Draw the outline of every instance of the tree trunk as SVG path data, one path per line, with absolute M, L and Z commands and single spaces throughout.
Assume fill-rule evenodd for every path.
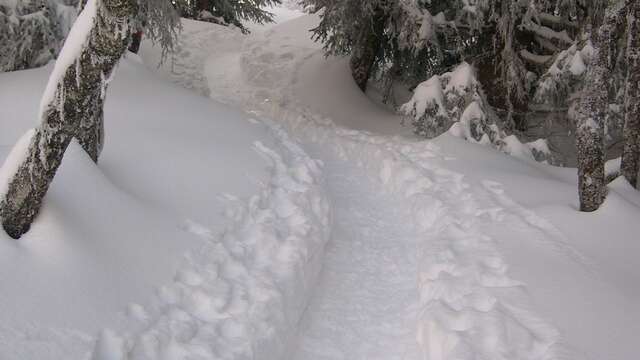
M 634 188 L 639 188 L 638 178 L 640 170 L 640 32 L 640 2 L 637 1 L 629 7 L 627 32 L 628 36 L 627 50 L 628 70 L 626 83 L 625 104 L 625 122 L 623 134 L 624 140 L 624 149 L 621 170 L 622 174 Z
M 364 25 L 365 27 L 362 31 L 360 40 L 354 47 L 350 61 L 350 66 L 353 78 L 358 86 L 363 92 L 366 91 L 367 85 L 382 45 L 384 28 L 386 20 L 386 15 L 383 9 L 379 8 L 375 12 L 372 22 Z
M 606 21 L 598 30 L 593 30 L 592 38 L 597 48 L 593 61 L 589 68 L 585 81 L 585 85 L 578 109 L 576 129 L 576 140 L 578 163 L 578 176 L 580 207 L 580 211 L 591 212 L 597 210 L 603 202 L 606 195 L 605 168 L 605 149 L 604 142 L 605 116 L 608 105 L 608 89 L 607 78 L 609 74 L 609 44 L 612 28 Z
M 86 102 L 95 105 L 84 109 L 85 113 L 82 117 L 76 136 L 79 143 L 92 160 L 97 163 L 98 159 L 103 147 L 104 133 L 104 97 L 106 94 L 101 87 L 97 87 L 91 94 L 92 99 Z M 78 5 L 81 12 L 86 5 L 88 0 L 82 0 Z
M 35 131 L 24 162 L 20 166 L 10 182 L 6 196 L 0 203 L 0 217 L 5 231 L 12 237 L 17 239 L 28 231 L 41 206 L 44 197 L 63 158 L 64 153 L 73 137 L 79 136 L 81 124 L 90 116 L 101 115 L 102 110 L 94 110 L 102 106 L 102 96 L 95 96 L 106 92 L 107 82 L 115 66 L 127 48 L 130 35 L 130 24 L 137 11 L 136 0 L 96 0 L 96 15 L 87 42 L 73 64 L 66 69 L 63 77 L 56 85 L 55 95 L 43 111 L 41 125 Z
M 104 96 L 101 90 L 91 94 L 92 99 L 89 103 L 93 104 L 93 106 L 85 110 L 85 113 L 82 117 L 76 138 L 82 147 L 92 160 L 97 163 L 104 144 Z

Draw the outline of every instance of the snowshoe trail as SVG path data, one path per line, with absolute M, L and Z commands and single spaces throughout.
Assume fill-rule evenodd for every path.
M 409 228 L 402 225 L 408 217 L 403 211 L 402 201 L 383 192 L 373 181 L 361 181 L 368 178 L 362 169 L 354 168 L 347 162 L 333 159 L 325 162 L 325 168 L 330 170 L 327 180 L 328 191 L 332 194 L 334 227 L 330 241 L 327 245 L 323 269 L 307 310 L 300 324 L 298 344 L 291 358 L 297 360 L 344 359 L 417 359 L 419 353 L 415 339 L 415 320 L 417 316 L 417 271 L 416 234 Z
M 333 222 L 315 288 L 306 290 L 306 308 L 291 325 L 290 338 L 282 337 L 285 358 L 297 360 L 368 359 L 427 359 L 431 360 L 512 359 L 544 360 L 557 359 L 563 351 L 558 331 L 537 313 L 524 284 L 510 277 L 508 267 L 484 224 L 499 221 L 501 213 L 515 208 L 498 196 L 490 201 L 482 197 L 489 193 L 499 195 L 497 184 L 486 183 L 484 194 L 478 194 L 462 175 L 447 169 L 447 155 L 430 142 L 395 136 L 376 135 L 366 131 L 346 129 L 299 102 L 293 90 L 303 64 L 314 53 L 308 42 L 297 39 L 287 45 L 288 38 L 273 30 L 255 37 L 222 56 L 212 55 L 201 68 L 206 68 L 211 97 L 252 109 L 256 118 L 276 122 L 313 157 L 324 162 L 325 193 L 331 206 Z M 201 82 L 198 76 L 187 76 L 178 82 Z M 191 54 L 189 61 L 199 61 L 207 56 Z M 204 37 L 197 35 L 194 41 L 202 45 Z M 235 61 L 229 72 L 221 71 Z

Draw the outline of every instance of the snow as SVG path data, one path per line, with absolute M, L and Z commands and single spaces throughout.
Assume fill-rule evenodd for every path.
M 413 94 L 412 98 L 405 104 L 401 106 L 400 112 L 418 119 L 422 118 L 425 114 L 428 108 L 435 106 L 438 113 L 444 116 L 448 116 L 448 111 L 445 105 L 445 96 L 461 95 L 473 90 L 473 86 L 478 83 L 475 78 L 473 67 L 464 61 L 452 71 L 441 75 L 436 75 L 424 82 L 418 85 Z
M 579 76 L 585 73 L 587 69 L 585 64 L 582 58 L 581 52 L 576 52 L 572 59 L 569 67 L 569 71 L 575 76 Z
M 11 180 L 11 176 L 17 172 L 20 166 L 27 157 L 28 155 L 28 148 L 35 132 L 34 130 L 29 130 L 21 137 L 4 160 L 4 163 L 0 169 L 0 202 L 6 196 Z
M 469 89 L 476 83 L 474 71 L 471 65 L 466 62 L 463 62 L 455 68 L 453 72 L 443 75 L 443 76 L 448 78 L 448 82 L 444 92 L 456 91 L 459 92 L 463 92 L 468 89 Z
M 446 108 L 444 105 L 444 96 L 443 87 L 439 77 L 437 75 L 418 85 L 411 100 L 402 106 L 401 111 L 408 113 L 415 109 L 414 118 L 420 118 L 424 116 L 428 108 L 435 105 L 439 113 L 446 116 Z
M 503 156 L 494 150 L 443 135 L 432 142 L 417 142 L 411 138 L 385 136 L 389 133 L 402 134 L 401 127 L 380 126 L 398 119 L 388 112 L 384 121 L 378 107 L 348 84 L 347 63 L 339 59 L 322 60 L 320 52 L 298 39 L 313 18 L 308 16 L 275 28 L 267 38 L 250 39 L 241 51 L 248 58 L 223 81 L 229 97 L 279 119 L 326 162 L 325 172 L 345 183 L 355 175 L 332 161 L 334 154 L 348 164 L 357 164 L 383 183 L 377 194 L 392 193 L 392 197 L 408 196 L 405 206 L 413 216 L 407 222 L 425 231 L 423 248 L 417 261 L 425 275 L 422 285 L 424 313 L 417 324 L 422 356 L 435 359 L 460 358 L 521 358 L 542 359 L 631 358 L 640 318 L 638 307 L 638 271 L 621 264 L 633 264 L 639 252 L 633 233 L 636 225 L 606 215 L 596 223 L 583 221 L 584 215 L 576 210 L 575 169 L 558 169 L 526 159 Z M 331 239 L 318 290 L 303 321 L 304 330 L 296 353 L 305 358 L 384 357 L 407 345 L 406 358 L 412 358 L 411 345 L 404 343 L 406 327 L 400 320 L 413 314 L 411 305 L 390 323 L 366 312 L 386 302 L 374 293 L 331 290 L 350 283 L 367 284 L 359 269 L 377 261 L 356 261 L 375 255 L 356 244 L 345 244 L 339 233 Z M 380 234 L 390 241 L 404 236 L 384 229 L 386 222 L 371 215 L 351 220 L 345 215 L 350 238 L 359 239 L 361 233 Z M 615 182 L 605 212 L 638 215 L 638 194 L 627 188 L 623 194 Z M 350 189 L 365 204 L 361 210 L 340 206 L 344 190 L 336 189 L 335 214 L 370 214 L 365 208 L 376 208 L 364 194 Z M 359 249 L 352 271 L 331 247 L 348 250 L 351 245 Z M 513 137 L 512 145 L 547 151 L 546 142 L 523 144 Z M 274 56 L 284 44 L 295 59 Z M 253 60 L 269 54 L 269 67 Z M 613 228 L 622 229 L 615 238 L 603 234 Z M 286 72 L 280 69 L 293 61 L 295 72 Z M 615 240 L 617 249 L 627 248 L 628 252 L 608 251 Z M 402 304 L 390 298 L 386 310 Z M 217 64 L 222 55 L 209 58 L 209 66 Z M 377 347 L 389 339 L 397 339 L 394 345 Z M 353 274 L 353 279 L 338 279 L 337 274 Z M 400 281 L 390 289 L 404 289 Z M 411 288 L 397 294 L 400 300 Z M 621 196 L 629 200 L 627 204 L 620 203 Z M 272 84 L 261 79 L 277 79 Z
M 607 176 L 610 176 L 615 174 L 619 174 L 621 170 L 621 166 L 622 158 L 620 157 L 615 159 L 610 160 L 605 163 L 605 172 Z
M 97 168 L 75 143 L 66 157 L 39 219 L 24 241 L 1 241 L 0 314 L 0 358 L 187 359 L 469 359 L 635 359 L 640 322 L 640 271 L 638 267 L 640 195 L 621 178 L 611 183 L 606 203 L 598 212 L 587 214 L 577 211 L 576 169 L 561 169 L 510 155 L 445 134 L 431 140 L 417 139 L 400 125 L 401 118 L 359 91 L 349 78 L 348 59 L 324 58 L 319 44 L 310 41 L 308 31 L 319 19 L 308 15 L 244 36 L 227 27 L 186 21 L 176 62 L 156 68 L 159 50 L 144 44 L 141 62 L 130 55 L 112 85 L 107 104 L 107 145 Z M 1 75 L 0 116 L 11 124 L 0 133 L 3 157 L 36 116 L 34 104 L 48 69 Z M 524 144 L 509 136 L 504 141 L 514 152 L 549 151 L 544 141 Z M 474 101 L 462 117 L 468 119 L 485 114 Z M 451 86 L 470 84 L 463 67 Z M 201 95 L 247 110 L 242 114 Z M 196 92 L 186 92 L 166 83 L 167 78 Z
M 207 100 L 157 78 L 131 55 L 121 64 L 119 74 L 111 85 L 106 107 L 106 145 L 97 168 L 76 143 L 72 143 L 47 197 L 41 213 L 29 234 L 18 242 L 0 234 L 0 319 L 0 359 L 45 359 L 80 358 L 91 351 L 93 339 L 103 327 L 119 330 L 119 324 L 128 323 L 127 312 L 140 313 L 133 304 L 146 304 L 159 286 L 170 283 L 183 262 L 185 253 L 203 248 L 209 240 L 203 233 L 218 235 L 231 221 L 226 214 L 234 198 L 244 201 L 257 193 L 270 178 L 269 165 L 253 146 L 258 141 L 270 148 L 279 142 L 264 125 L 249 122 L 250 115 Z M 0 116 L 3 120 L 0 133 L 0 159 L 4 162 L 15 143 L 34 123 L 38 116 L 38 103 L 52 66 L 42 69 L 0 74 Z M 28 142 L 25 136 L 1 172 L 6 175 L 19 160 L 20 148 Z
M 445 25 L 449 23 L 446 19 L 445 13 L 441 12 L 439 13 L 433 17 L 433 20 L 434 24 L 439 25 Z
M 329 206 L 325 197 L 320 163 L 308 157 L 305 152 L 289 139 L 285 132 L 272 124 L 268 124 L 283 147 L 279 153 L 257 141 L 255 149 L 271 163 L 271 181 L 257 196 L 251 198 L 245 208 L 236 209 L 232 217 L 234 222 L 222 235 L 186 257 L 177 274 L 173 284 L 163 286 L 147 308 L 141 311 L 139 330 L 127 336 L 125 353 L 136 359 L 172 359 L 195 354 L 203 358 L 244 358 L 267 359 L 281 358 L 288 352 L 288 345 L 295 334 L 297 322 L 306 306 L 309 289 L 320 271 L 323 249 L 328 237 L 330 226 Z

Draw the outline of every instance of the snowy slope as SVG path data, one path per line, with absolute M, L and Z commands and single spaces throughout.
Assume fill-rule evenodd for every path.
M 636 264 L 640 250 L 637 241 L 640 196 L 619 181 L 612 185 L 608 201 L 600 212 L 585 215 L 576 211 L 575 169 L 559 169 L 515 158 L 445 135 L 429 143 L 406 137 L 389 137 L 384 134 L 404 135 L 405 131 L 397 125 L 398 118 L 368 100 L 350 82 L 344 59 L 323 59 L 317 46 L 304 37 L 316 19 L 305 16 L 253 36 L 227 53 L 212 52 L 203 66 L 212 97 L 251 108 L 284 124 L 314 155 L 326 161 L 328 178 L 345 177 L 343 182 L 352 180 L 345 166 L 329 161 L 336 155 L 348 164 L 365 167 L 368 177 L 381 180 L 381 190 L 406 198 L 405 205 L 415 217 L 406 219 L 406 227 L 414 226 L 424 232 L 418 249 L 422 257 L 416 266 L 420 277 L 421 319 L 415 324 L 424 356 L 430 359 L 470 358 L 541 359 L 634 359 L 640 316 L 640 270 Z M 354 271 L 332 258 L 332 247 L 346 246 L 334 232 L 317 292 L 305 317 L 305 330 L 301 334 L 301 358 L 368 358 L 385 352 L 376 351 L 376 344 L 384 343 L 382 338 L 363 336 L 378 326 L 367 310 L 346 312 L 342 306 L 377 306 L 360 297 L 375 294 L 374 290 L 342 296 L 338 294 L 323 301 L 332 286 L 341 286 L 338 278 L 331 281 L 334 272 L 359 276 L 355 268 L 369 265 L 354 260 Z M 376 228 L 374 217 L 362 224 L 347 216 L 345 223 L 353 222 L 351 239 Z M 341 210 L 341 195 L 337 193 L 335 213 L 358 213 L 361 209 Z M 369 316 L 351 328 L 348 323 L 351 316 Z M 399 235 L 384 231 L 380 236 L 390 241 Z M 402 334 L 401 324 L 385 334 Z M 409 307 L 400 317 L 409 316 L 415 309 Z M 368 246 L 360 256 L 368 258 Z
M 179 50 L 168 64 L 157 68 L 158 50 L 144 43 L 141 63 L 133 56 L 123 64 L 110 91 L 107 113 L 107 145 L 98 168 L 74 144 L 33 231 L 21 243 L 0 237 L 3 271 L 0 277 L 1 301 L 0 358 L 53 359 L 82 357 L 92 351 L 95 359 L 325 359 L 530 359 L 635 359 L 640 320 L 639 222 L 640 195 L 619 181 L 611 186 L 608 201 L 598 213 L 584 214 L 575 211 L 575 169 L 559 169 L 510 157 L 491 149 L 445 135 L 430 142 L 414 138 L 399 123 L 400 118 L 361 94 L 350 80 L 345 59 L 324 58 L 318 45 L 307 38 L 318 17 L 308 16 L 257 29 L 248 37 L 231 28 L 186 20 Z M 4 75 L 0 79 L 1 157 L 32 123 L 47 69 Z M 230 109 L 202 95 L 244 110 L 252 115 Z M 166 79 L 193 91 L 188 92 L 167 84 Z M 111 327 L 96 338 L 96 330 Z
M 245 199 L 257 193 L 271 176 L 271 166 L 254 147 L 256 140 L 270 148 L 278 141 L 265 126 L 248 121 L 251 116 L 215 103 L 158 79 L 131 55 L 121 66 L 110 89 L 106 112 L 106 146 L 97 168 L 76 144 L 72 144 L 45 202 L 44 207 L 31 232 L 18 242 L 0 234 L 0 319 L 0 359 L 49 359 L 74 358 L 90 349 L 92 339 L 98 330 L 119 324 L 130 303 L 145 303 L 151 298 L 156 286 L 170 282 L 188 250 L 199 249 L 228 225 L 226 210 L 237 199 Z M 24 132 L 35 124 L 39 101 L 51 67 L 0 75 L 0 159 L 4 159 L 11 147 Z

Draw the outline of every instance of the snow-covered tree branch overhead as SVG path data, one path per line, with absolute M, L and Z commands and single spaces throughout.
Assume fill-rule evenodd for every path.
M 174 51 L 177 44 L 177 37 L 182 28 L 180 17 L 178 12 L 170 0 L 138 0 L 139 13 L 135 21 L 135 26 L 138 30 L 143 29 L 146 38 L 159 45 L 162 50 L 162 60 L 165 60 L 166 55 Z
M 5 194 L 0 194 L 0 217 L 4 229 L 12 238 L 18 238 L 29 230 L 32 222 L 39 212 L 43 199 L 60 165 L 65 152 L 72 139 L 78 135 L 83 122 L 90 122 L 98 113 L 102 113 L 103 100 L 109 80 L 116 65 L 128 47 L 132 25 L 138 10 L 138 3 L 134 0 L 89 0 L 73 26 L 57 61 L 42 99 L 41 108 L 41 125 L 30 134 L 29 146 L 25 149 L 16 149 L 12 154 L 12 162 L 18 164 L 14 175 L 10 180 Z
M 241 29 L 244 34 L 250 32 L 243 24 L 244 20 L 262 24 L 273 21 L 273 14 L 269 12 L 266 8 L 281 4 L 283 0 L 177 0 L 176 4 L 182 16 L 193 18 L 200 20 L 212 22 L 224 25 L 233 25 Z

